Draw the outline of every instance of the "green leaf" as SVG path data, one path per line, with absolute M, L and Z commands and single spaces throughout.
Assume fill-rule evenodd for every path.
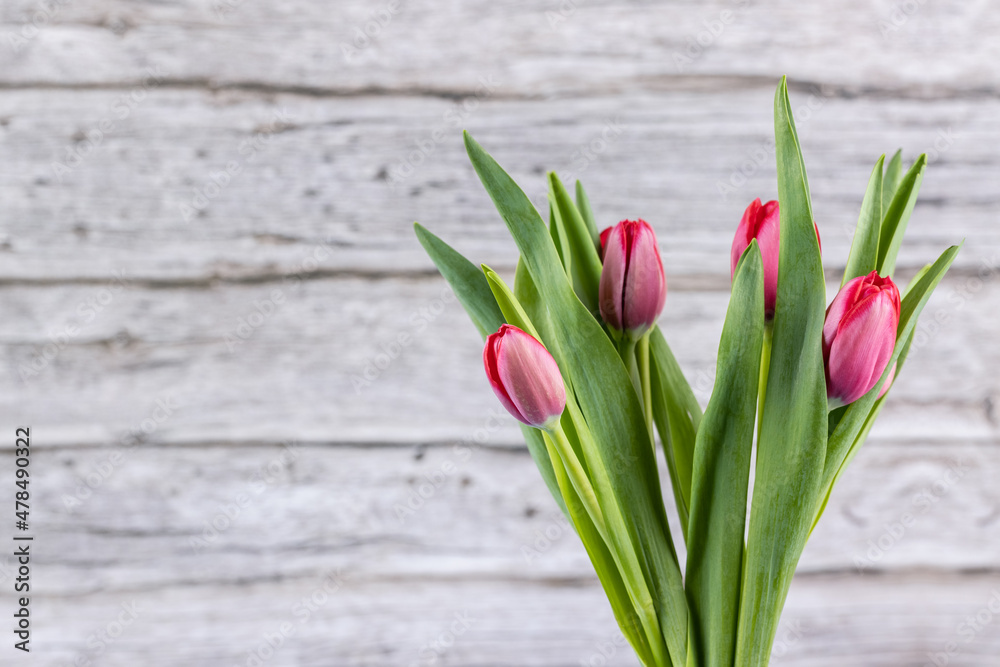
M 418 239 L 443 276 L 451 286 L 457 297 L 483 338 L 497 331 L 504 322 L 503 316 L 493 296 L 485 276 L 479 268 L 435 235 L 418 223 L 413 224 Z
M 549 194 L 550 206 L 554 213 L 561 240 L 565 238 L 564 251 L 573 256 L 567 272 L 571 278 L 575 292 L 582 302 L 595 317 L 599 314 L 598 301 L 598 289 L 602 268 L 602 264 L 589 229 L 581 214 L 577 209 L 569 194 L 555 173 L 549 172 Z
M 927 159 L 926 154 L 921 154 L 902 179 L 882 220 L 879 241 L 878 271 L 881 276 L 891 276 L 894 271 L 897 256 L 919 192 Z
M 837 478 L 864 441 L 864 437 L 882 403 L 878 395 L 894 364 L 897 364 L 897 378 L 915 332 L 919 314 L 957 256 L 964 242 L 958 246 L 951 246 L 930 267 L 921 271 L 908 288 L 902 300 L 895 349 L 878 383 L 864 396 L 847 406 L 843 415 L 829 439 L 824 469 L 821 501 L 818 507 L 813 524 L 817 523 Z
M 781 610 L 813 519 L 825 455 L 827 428 L 827 401 L 821 341 L 825 310 L 825 279 L 814 225 L 807 178 L 787 92 L 787 83 L 783 77 L 775 96 L 775 137 L 781 225 L 778 284 L 771 353 L 758 443 L 755 479 L 742 587 L 736 665 L 767 665 Z
M 885 174 L 883 180 L 883 185 L 881 209 L 883 213 L 888 210 L 894 195 L 899 186 L 902 176 L 902 152 L 900 148 L 893 156 L 886 167 Z
M 589 556 L 610 603 L 615 617 L 625 637 L 634 648 L 643 664 L 651 666 L 656 664 L 649 644 L 637 619 L 637 615 L 624 582 L 618 570 L 614 558 L 573 488 L 568 476 L 553 447 L 550 451 L 551 458 L 555 461 L 556 476 L 561 490 L 567 496 L 566 504 L 569 510 L 567 514 L 572 522 Z M 543 432 L 532 429 L 541 437 Z
M 657 325 L 649 334 L 651 365 L 651 385 L 654 422 L 661 438 L 683 535 L 687 533 L 695 439 L 702 413 L 695 397 L 661 331 Z
M 575 184 L 577 207 L 583 217 L 591 236 L 595 249 L 599 254 L 600 248 L 600 234 L 592 208 L 588 197 L 585 192 L 581 183 L 578 179 Z
M 682 664 L 686 654 L 687 610 L 679 566 L 674 553 L 655 464 L 641 405 L 625 368 L 602 327 L 576 295 L 566 275 L 546 227 L 525 194 L 482 148 L 466 133 L 466 147 L 474 167 L 519 248 L 524 264 L 550 313 L 550 322 L 562 358 L 556 359 L 574 389 L 579 410 L 599 446 L 604 469 L 621 512 L 621 527 L 608 516 L 609 538 L 623 568 L 620 574 L 634 599 L 640 599 L 647 588 L 654 603 L 650 606 L 636 604 L 645 631 L 659 631 L 674 664 Z
M 688 550 L 685 579 L 692 616 L 691 624 L 697 652 L 697 664 L 706 667 L 731 667 L 734 663 L 737 626 L 739 615 L 741 579 L 750 464 L 754 433 L 757 395 L 764 335 L 764 286 L 762 260 L 755 239 L 744 253 L 736 274 L 718 353 L 718 368 L 714 389 L 699 429 L 695 448 L 690 520 L 687 536 Z
M 884 155 L 879 158 L 873 169 L 861 209 L 841 287 L 848 281 L 856 277 L 866 275 L 876 269 L 878 263 L 879 239 L 882 217 L 883 164 L 885 159 Z

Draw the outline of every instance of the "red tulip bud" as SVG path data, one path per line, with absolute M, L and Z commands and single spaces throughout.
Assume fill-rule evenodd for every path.
M 603 256 L 603 267 L 599 287 L 599 303 L 601 315 L 613 333 L 627 332 L 634 338 L 638 338 L 652 328 L 662 311 L 666 299 L 667 285 L 654 231 L 648 223 L 640 219 L 636 221 L 625 220 L 601 233 Z
M 763 264 L 765 299 L 765 315 L 768 319 L 773 318 L 777 292 L 778 269 L 780 249 L 779 242 L 779 202 L 772 200 L 763 205 L 758 197 L 746 209 L 740 222 L 731 247 L 731 279 L 735 277 L 736 268 L 743 253 L 753 240 L 757 240 Z M 817 239 L 819 243 L 818 227 L 816 227 Z
M 864 395 L 875 386 L 886 368 L 894 349 L 900 313 L 900 297 L 898 289 L 890 277 L 881 278 L 875 270 L 866 276 L 860 276 L 848 281 L 836 296 L 827 311 L 823 332 L 823 349 L 826 372 L 828 396 L 832 401 L 841 404 L 851 403 Z
M 764 278 L 765 312 L 768 318 L 773 317 L 777 290 L 779 251 L 779 205 L 777 201 L 770 201 L 763 205 L 758 197 L 746 208 L 738 227 L 731 248 L 731 279 L 735 277 L 737 265 L 743 253 L 753 240 L 757 239 L 762 261 Z
M 538 428 L 546 428 L 552 426 L 563 412 L 566 402 L 565 386 L 557 364 L 551 355 L 538 340 L 515 326 L 503 324 L 498 331 L 487 338 L 483 354 L 485 369 L 493 391 L 510 414 L 525 424 Z

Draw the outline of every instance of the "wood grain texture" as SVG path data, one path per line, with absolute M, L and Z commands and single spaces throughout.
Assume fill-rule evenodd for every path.
M 962 237 L 967 245 L 925 312 L 916 346 L 869 441 L 836 491 L 792 587 L 772 664 L 805 667 L 931 665 L 955 642 L 948 665 L 993 667 L 1000 652 L 1000 623 L 988 607 L 1000 584 L 998 316 L 1000 92 L 1000 12 L 988 0 L 948 3 L 839 0 L 835 3 L 554 0 L 540 3 L 185 0 L 164 2 L 11 0 L 0 7 L 0 426 L 33 425 L 38 535 L 34 665 L 245 665 L 280 643 L 263 664 L 334 666 L 633 665 L 581 546 L 558 517 L 511 420 L 502 414 L 480 375 L 478 337 L 411 234 L 416 219 L 473 258 L 510 274 L 516 251 L 463 154 L 459 130 L 467 127 L 543 208 L 545 171 L 584 180 L 601 224 L 641 215 L 658 231 L 671 291 L 661 325 L 703 405 L 713 384 L 713 361 L 728 294 L 728 245 L 747 202 L 776 195 L 771 110 L 776 79 L 787 73 L 831 285 L 844 265 L 870 167 L 881 152 L 929 153 L 930 162 L 898 265 L 906 278 Z M 10 558 L 0 558 L 0 606 L 11 608 Z

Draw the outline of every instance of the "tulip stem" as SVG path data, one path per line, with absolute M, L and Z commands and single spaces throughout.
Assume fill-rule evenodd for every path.
M 655 440 L 653 428 L 653 414 L 651 384 L 650 367 L 649 340 L 649 332 L 638 341 L 638 364 L 641 380 L 641 389 L 640 396 L 643 401 L 643 406 L 646 424 L 652 446 L 655 454 Z
M 557 422 L 553 427 L 542 431 L 550 456 L 556 454 L 559 459 L 558 463 L 564 466 L 567 476 L 600 535 L 609 545 L 606 525 L 603 513 L 597 499 L 594 488 L 573 446 L 569 441 L 561 425 Z
M 772 343 L 773 325 L 772 321 L 765 321 L 759 380 L 757 415 L 757 433 L 758 447 L 760 439 L 764 406 L 769 370 Z

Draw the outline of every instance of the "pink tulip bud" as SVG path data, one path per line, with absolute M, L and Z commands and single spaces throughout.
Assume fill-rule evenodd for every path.
M 743 253 L 753 240 L 757 240 L 762 260 L 764 280 L 765 312 L 767 318 L 773 317 L 777 290 L 779 251 L 779 203 L 772 200 L 763 205 L 758 197 L 746 208 L 738 227 L 731 248 L 731 279 L 735 277 L 737 266 Z
M 655 324 L 664 306 L 667 289 L 666 279 L 654 231 L 648 223 L 640 219 L 635 221 L 625 220 L 606 230 L 601 235 L 603 254 L 603 267 L 599 287 L 599 303 L 601 315 L 612 331 L 618 333 L 625 331 L 634 338 L 639 338 Z
M 731 279 L 735 277 L 736 268 L 743 253 L 753 240 L 757 240 L 763 264 L 765 297 L 765 316 L 769 319 L 773 318 L 776 301 L 779 257 L 780 252 L 779 239 L 779 202 L 773 200 L 763 204 L 758 197 L 746 209 L 740 222 L 731 247 Z M 819 232 L 816 226 L 817 239 L 819 243 Z
M 889 277 L 880 277 L 875 270 L 866 276 L 859 276 L 848 281 L 836 296 L 827 311 L 823 332 L 823 349 L 829 398 L 838 404 L 848 404 L 860 398 L 875 386 L 885 369 L 894 350 L 900 313 L 900 297 L 898 289 Z
M 487 338 L 483 354 L 485 369 L 493 391 L 510 414 L 525 424 L 538 428 L 548 428 L 556 422 L 564 410 L 566 402 L 565 386 L 557 364 L 545 347 L 531 335 L 512 325 L 502 324 L 498 331 Z

